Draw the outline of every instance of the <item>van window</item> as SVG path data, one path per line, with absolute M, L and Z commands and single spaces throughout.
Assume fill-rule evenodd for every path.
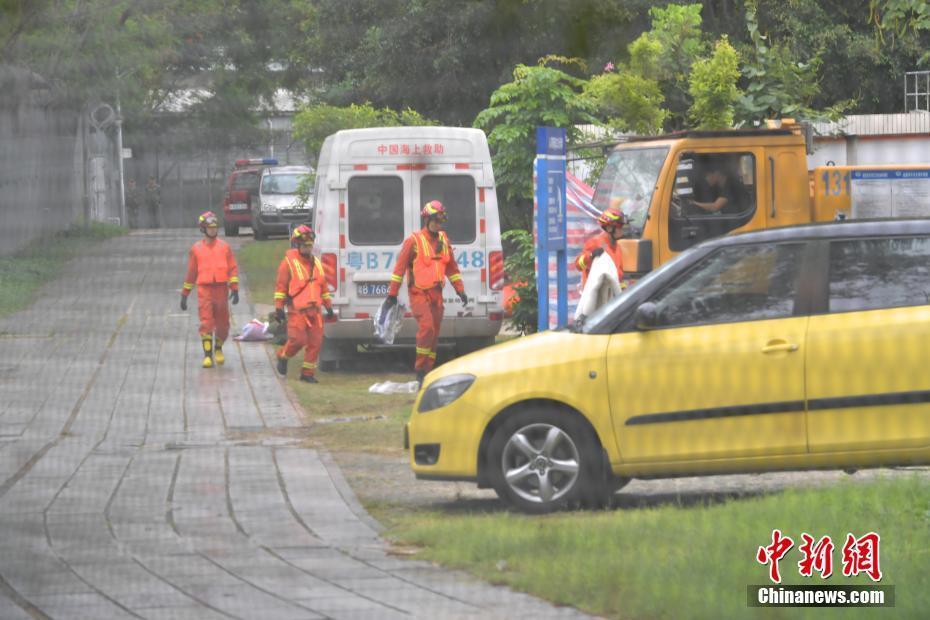
M 833 241 L 830 246 L 829 312 L 862 311 L 876 309 L 930 304 L 930 238 L 887 238 L 840 241 Z
M 681 251 L 706 239 L 721 236 L 744 225 L 752 219 L 756 209 L 755 157 L 750 153 L 703 153 L 683 152 L 678 160 L 669 213 L 669 248 L 674 251 Z
M 422 204 L 432 200 L 439 200 L 444 206 L 449 216 L 444 228 L 452 244 L 469 244 L 474 242 L 476 238 L 476 200 L 475 183 L 473 177 L 462 175 L 430 175 L 422 177 L 420 188 L 420 196 Z
M 365 176 L 351 178 L 348 183 L 348 233 L 350 242 L 354 245 L 395 245 L 403 242 L 405 217 L 404 210 L 403 183 L 401 178 L 393 176 L 387 177 Z

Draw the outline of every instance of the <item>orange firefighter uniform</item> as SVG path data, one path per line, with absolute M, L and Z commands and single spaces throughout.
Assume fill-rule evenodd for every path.
M 238 292 L 239 283 L 237 263 L 229 245 L 221 239 L 205 237 L 194 244 L 190 249 L 187 273 L 181 295 L 186 298 L 197 284 L 198 311 L 200 323 L 199 331 L 202 339 L 209 339 L 215 333 L 217 349 L 227 339 L 230 325 L 229 310 L 227 295 L 229 290 Z
M 278 268 L 274 298 L 276 310 L 282 310 L 287 304 L 288 312 L 287 332 L 288 339 L 285 345 L 278 350 L 277 355 L 279 360 L 291 358 L 304 348 L 304 359 L 301 372 L 301 378 L 314 377 L 323 337 L 323 321 L 321 310 L 324 306 L 328 313 L 332 313 L 332 299 L 328 289 L 322 262 L 316 256 L 303 256 L 297 248 L 288 250 Z
M 575 267 L 582 273 L 582 288 L 587 279 L 593 261 L 592 252 L 599 248 L 603 249 L 611 258 L 616 266 L 618 279 L 622 281 L 623 273 L 623 262 L 620 244 L 615 240 L 611 236 L 608 232 L 603 232 L 590 238 L 585 242 L 582 252 L 577 258 L 575 262 Z
M 416 355 L 415 370 L 427 374 L 435 364 L 437 347 L 444 308 L 442 290 L 446 276 L 460 296 L 464 296 L 464 284 L 454 257 L 454 252 L 445 231 L 431 232 L 425 226 L 405 240 L 399 255 L 388 290 L 388 296 L 396 297 L 405 273 L 408 273 L 408 292 L 412 312 L 417 321 L 418 327 L 416 338 Z

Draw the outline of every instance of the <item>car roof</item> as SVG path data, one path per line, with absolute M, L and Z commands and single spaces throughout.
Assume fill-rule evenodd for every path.
M 897 218 L 882 218 L 884 219 L 850 220 L 780 227 L 724 236 L 703 242 L 700 247 L 716 247 L 751 243 L 818 240 L 825 239 L 859 237 L 930 235 L 930 218 L 901 219 Z

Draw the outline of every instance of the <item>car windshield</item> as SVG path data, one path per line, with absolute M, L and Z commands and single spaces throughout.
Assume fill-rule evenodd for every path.
M 603 210 L 611 206 L 619 206 L 629 221 L 628 238 L 641 238 L 659 173 L 668 155 L 669 147 L 615 149 L 610 155 L 596 186 L 594 204 L 598 209 Z
M 296 194 L 301 181 L 306 175 L 294 173 L 295 174 L 275 174 L 267 175 L 263 178 L 261 190 L 263 194 Z
M 573 331 L 584 333 L 603 333 L 603 324 L 613 313 L 616 308 L 627 300 L 631 292 L 648 285 L 651 280 L 660 276 L 670 270 L 682 260 L 691 255 L 694 250 L 688 249 L 649 273 L 637 282 L 635 289 L 625 289 L 624 292 L 599 308 L 596 312 L 586 319 L 580 327 L 575 327 Z

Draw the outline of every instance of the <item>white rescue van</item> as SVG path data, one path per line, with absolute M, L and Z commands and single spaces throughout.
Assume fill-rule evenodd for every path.
M 440 345 L 454 345 L 460 354 L 492 344 L 501 327 L 502 317 L 503 260 L 493 171 L 485 134 L 478 129 L 443 127 L 393 127 L 342 130 L 325 139 L 317 164 L 313 226 L 317 236 L 316 249 L 323 261 L 339 321 L 326 323 L 321 362 L 330 362 L 355 355 L 358 345 L 375 346 L 373 325 L 380 302 L 386 297 L 391 276 L 404 240 L 421 227 L 420 211 L 423 204 L 433 199 L 441 201 L 449 214 L 445 228 L 455 252 L 469 301 L 464 309 L 448 280 L 444 288 L 445 314 L 440 335 Z M 417 326 L 409 308 L 406 277 L 397 298 L 408 310 L 393 346 L 414 346 Z

